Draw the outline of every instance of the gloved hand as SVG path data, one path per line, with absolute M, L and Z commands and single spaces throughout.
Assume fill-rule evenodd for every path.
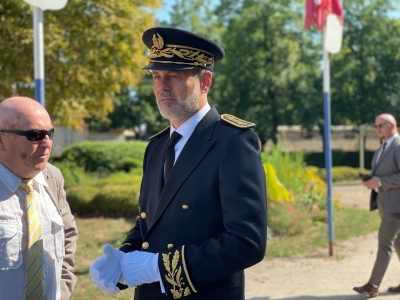
M 110 245 L 107 244 L 103 246 L 103 255 L 97 260 L 93 263 L 89 271 L 89 272 L 92 277 L 92 282 L 101 290 L 109 294 L 117 294 L 120 290 L 116 285 L 122 276 L 120 265 L 120 259 L 124 256 L 124 252 L 116 249 Z
M 147 252 L 137 251 L 124 254 L 120 262 L 121 266 L 122 275 L 129 287 L 143 285 L 141 284 L 156 282 L 160 280 L 160 277 L 158 265 L 158 253 L 156 254 Z

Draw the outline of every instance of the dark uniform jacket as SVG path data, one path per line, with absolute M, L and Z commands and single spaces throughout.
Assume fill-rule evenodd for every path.
M 184 147 L 173 168 L 168 181 L 164 187 L 163 177 L 166 146 L 169 139 L 169 128 L 152 138 L 145 152 L 140 200 L 140 216 L 120 249 L 125 252 L 137 250 L 159 253 L 158 265 L 166 294 L 161 293 L 159 282 L 138 286 L 135 292 L 135 300 L 184 299 L 236 300 L 244 299 L 244 269 L 253 265 L 263 259 L 266 248 L 266 186 L 265 176 L 260 156 L 260 150 L 258 138 L 250 128 L 253 124 L 233 117 L 222 120 L 213 106 L 197 126 Z

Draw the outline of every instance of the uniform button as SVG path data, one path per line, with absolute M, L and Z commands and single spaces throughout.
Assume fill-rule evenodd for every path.
M 182 205 L 182 207 L 184 210 L 188 210 L 189 208 L 189 206 L 187 205 Z
M 149 247 L 149 243 L 148 242 L 144 242 L 142 245 L 143 250 L 144 249 L 148 249 Z
M 173 244 L 169 244 L 167 245 L 168 249 L 171 249 L 175 246 Z
M 140 215 L 142 219 L 146 219 L 147 216 L 145 212 L 142 212 Z

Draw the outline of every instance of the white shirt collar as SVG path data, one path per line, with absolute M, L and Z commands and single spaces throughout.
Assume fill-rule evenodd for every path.
M 17 176 L 2 164 L 0 162 L 0 179 L 3 183 L 11 192 L 15 193 L 22 181 L 22 179 Z M 42 171 L 41 171 L 32 179 L 36 182 L 44 186 L 48 186 L 48 185 L 45 179 Z
M 386 141 L 386 149 L 388 149 L 388 148 L 396 138 L 397 138 L 398 134 L 395 134 Z
M 174 128 L 172 124 L 171 123 L 170 130 L 170 137 L 175 130 L 185 138 L 188 139 L 191 135 L 198 124 L 211 108 L 209 104 L 207 102 L 206 105 L 194 115 L 187 120 L 177 129 Z

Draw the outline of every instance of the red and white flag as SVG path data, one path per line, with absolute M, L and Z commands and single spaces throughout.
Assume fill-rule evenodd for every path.
M 326 23 L 326 19 L 329 14 L 333 14 L 337 15 L 341 23 L 343 24 L 343 11 L 339 0 L 306 0 L 306 13 L 304 27 L 305 32 L 310 26 L 315 24 L 320 31 L 324 30 Z

